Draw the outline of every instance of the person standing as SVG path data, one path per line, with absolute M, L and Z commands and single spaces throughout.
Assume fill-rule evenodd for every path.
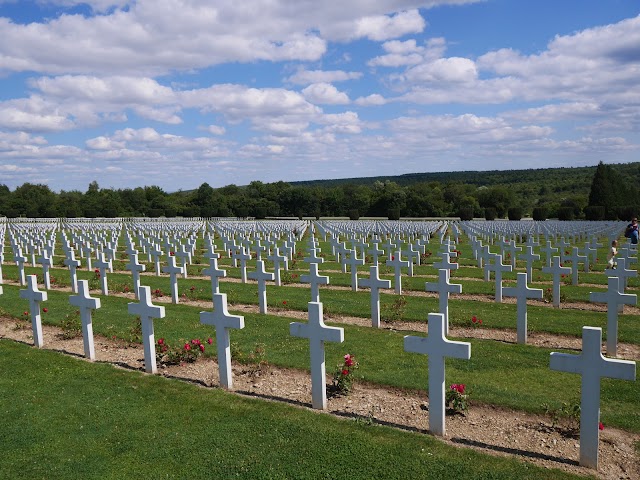
M 611 244 L 611 248 L 609 252 L 607 257 L 608 261 L 607 265 L 609 269 L 615 269 L 617 266 L 616 258 L 617 252 L 617 240 L 613 240 Z
M 638 244 L 639 234 L 638 226 L 638 222 L 636 217 L 634 217 L 631 222 L 627 227 L 625 231 L 625 237 L 630 238 L 631 243 L 634 244 Z

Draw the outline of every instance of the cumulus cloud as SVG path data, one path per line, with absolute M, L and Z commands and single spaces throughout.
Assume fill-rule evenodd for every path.
M 341 81 L 352 80 L 362 78 L 362 72 L 347 72 L 340 70 L 327 71 L 317 70 L 311 70 L 299 69 L 296 73 L 287 78 L 287 81 L 294 84 L 301 84 L 301 85 L 317 83 L 331 83 Z
M 350 103 L 348 95 L 343 92 L 338 91 L 333 85 L 326 83 L 316 83 L 310 85 L 301 91 L 306 99 L 315 104 L 332 104 L 336 105 L 341 104 L 346 104 Z

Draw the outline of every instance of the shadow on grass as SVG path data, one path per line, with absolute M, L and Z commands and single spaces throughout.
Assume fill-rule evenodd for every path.
M 580 466 L 578 461 L 551 455 L 519 449 L 508 447 L 504 447 L 468 439 L 454 437 L 451 438 L 451 442 L 456 444 L 488 450 L 505 453 L 512 455 L 518 455 L 523 457 L 536 458 L 574 466 Z

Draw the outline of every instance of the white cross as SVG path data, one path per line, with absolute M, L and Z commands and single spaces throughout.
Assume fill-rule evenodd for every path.
M 149 286 L 141 286 L 138 293 L 139 303 L 128 302 L 128 314 L 137 315 L 140 317 L 142 329 L 142 337 L 144 349 L 145 369 L 148 373 L 157 373 L 155 346 L 153 318 L 165 318 L 165 307 L 153 305 L 151 301 L 151 292 Z
M 179 302 L 178 289 L 177 275 L 183 273 L 183 267 L 176 266 L 175 257 L 173 256 L 167 256 L 168 265 L 162 268 L 163 273 L 169 273 L 170 277 L 170 285 L 172 297 L 172 303 L 176 304 Z
M 519 272 L 517 275 L 517 287 L 507 287 L 503 289 L 504 296 L 517 298 L 517 343 L 522 344 L 527 344 L 527 298 L 538 299 L 544 298 L 542 289 L 532 289 L 527 286 L 527 274 L 523 272 Z
M 358 258 L 356 249 L 347 251 L 349 255 L 348 259 L 344 259 L 345 263 L 350 266 L 351 278 L 351 285 L 353 291 L 357 291 L 358 281 L 358 276 L 357 266 L 365 264 L 364 258 Z
M 517 247 L 516 244 L 515 240 L 511 240 L 511 241 L 506 248 L 506 250 L 508 250 L 511 255 L 511 264 L 512 268 L 516 268 L 516 260 L 517 252 L 518 252 L 522 251 L 522 247 Z
M 449 293 L 455 293 L 459 294 L 462 293 L 462 284 L 450 284 L 447 274 L 448 271 L 440 268 L 438 276 L 438 283 L 428 282 L 425 285 L 425 290 L 431 292 L 436 292 L 439 296 L 439 313 L 443 315 L 445 320 L 445 335 L 448 334 L 449 328 L 448 303 L 449 299 Z
M 19 272 L 19 282 L 21 286 L 26 285 L 24 265 L 27 261 L 27 257 L 23 256 L 21 248 L 17 246 L 17 250 L 14 256 L 14 260 L 18 266 Z
M 548 268 L 551 268 L 551 264 L 552 254 L 558 251 L 558 248 L 552 247 L 551 242 L 552 241 L 547 240 L 546 242 L 546 246 L 541 248 L 540 250 L 545 253 L 546 259 L 546 265 L 544 265 Z
M 223 388 L 232 389 L 231 353 L 230 348 L 230 336 L 229 329 L 233 328 L 240 329 L 244 329 L 244 316 L 230 315 L 227 309 L 227 298 L 226 294 L 220 293 L 214 293 L 213 298 L 214 312 L 200 312 L 200 320 L 201 324 L 214 325 L 216 333 L 217 363 L 218 361 L 220 383 Z
M 272 254 L 266 258 L 273 263 L 274 267 L 274 278 L 276 286 L 281 286 L 280 263 L 286 263 L 287 257 L 280 254 L 278 246 L 274 250 Z
M 502 302 L 502 272 L 512 272 L 512 265 L 508 265 L 502 264 L 502 256 L 498 254 L 491 254 L 491 256 L 494 260 L 492 264 L 487 264 L 486 269 L 494 272 L 495 276 L 495 302 L 500 303 Z
M 140 284 L 140 272 L 144 272 L 146 268 L 145 265 L 138 263 L 138 253 L 130 254 L 130 259 L 128 263 L 125 268 L 132 272 L 133 289 L 135 294 L 135 298 L 138 299 L 137 295 Z
M 160 276 L 161 274 L 161 268 L 160 264 L 161 258 L 164 253 L 160 246 L 154 244 L 150 250 L 149 249 L 149 253 L 153 258 L 153 259 L 155 266 L 155 270 L 156 276 Z
M 111 262 L 106 261 L 104 253 L 99 253 L 98 258 L 95 263 L 95 265 L 99 270 L 101 285 L 101 290 L 103 295 L 108 296 L 107 271 L 110 266 Z
M 358 281 L 358 286 L 363 287 L 370 288 L 371 292 L 371 313 L 372 327 L 376 328 L 380 328 L 380 298 L 379 289 L 387 289 L 391 288 L 391 281 L 380 279 L 378 273 L 378 264 L 369 267 L 370 273 L 370 278 L 360 279 Z
M 240 267 L 241 279 L 242 283 L 246 283 L 247 279 L 247 273 L 246 269 L 247 265 L 247 261 L 251 258 L 249 254 L 247 254 L 244 247 L 240 247 L 239 249 L 234 252 L 234 259 L 240 260 Z
M 542 270 L 543 273 L 551 273 L 553 281 L 553 306 L 557 308 L 560 304 L 560 283 L 561 275 L 570 273 L 571 269 L 568 267 L 564 267 L 560 265 L 560 256 L 554 256 L 553 258 L 552 267 L 543 267 Z
M 210 256 L 209 259 L 209 267 L 202 270 L 202 275 L 210 276 L 212 287 L 212 295 L 219 293 L 219 278 L 225 278 L 227 273 L 226 270 L 220 269 L 218 267 L 217 261 L 217 257 Z
M 69 267 L 70 273 L 71 285 L 71 289 L 73 293 L 77 293 L 77 274 L 76 270 L 80 265 L 80 261 L 75 259 L 75 253 L 73 249 L 68 251 L 68 255 L 65 259 L 63 263 Z
M 397 251 L 394 259 L 386 261 L 386 265 L 394 268 L 395 287 L 394 292 L 399 295 L 402 293 L 401 269 L 409 266 L 409 262 L 401 260 L 401 252 Z
M 586 261 L 586 256 L 579 255 L 577 246 L 572 248 L 572 254 L 567 258 L 571 260 L 572 266 L 571 265 L 572 275 L 572 285 L 577 287 L 578 283 L 578 271 L 579 263 L 582 263 Z
M 471 343 L 450 341 L 446 337 L 444 315 L 436 313 L 429 313 L 428 318 L 428 337 L 404 336 L 404 350 L 408 352 L 424 354 L 428 355 L 428 368 L 429 422 L 429 429 L 432 434 L 440 436 L 445 436 L 445 357 L 469 360 L 471 355 Z
M 310 271 L 309 275 L 301 275 L 300 279 L 301 283 L 310 283 L 311 287 L 311 302 L 319 302 L 319 285 L 325 285 L 329 284 L 329 276 L 320 276 L 318 273 L 318 264 L 309 264 Z
M 93 250 L 89 242 L 86 242 L 81 248 L 82 253 L 83 252 L 84 256 L 86 259 L 87 266 L 87 270 L 90 271 L 92 270 L 92 259 L 91 255 Z
M 634 361 L 629 361 L 610 359 L 604 357 L 601 352 L 602 336 L 602 329 L 593 327 L 583 327 L 582 353 L 578 355 L 565 354 L 555 352 L 551 353 L 550 366 L 551 370 L 581 374 L 580 448 L 580 465 L 595 469 L 598 469 L 598 454 L 600 399 L 600 379 L 604 377 L 635 381 L 636 365 Z
M 520 255 L 521 259 L 525 260 L 526 264 L 526 268 L 527 280 L 528 282 L 532 282 L 532 271 L 533 261 L 540 259 L 540 255 L 534 253 L 532 245 L 527 245 L 525 253 Z
M 626 259 L 622 258 L 617 258 L 617 269 L 606 269 L 604 274 L 610 277 L 616 277 L 620 279 L 619 289 L 620 293 L 623 293 L 626 287 L 627 279 L 629 277 L 636 277 L 638 274 L 636 270 L 626 269 Z
M 100 308 L 101 303 L 99 298 L 93 298 L 89 296 L 88 280 L 78 280 L 79 294 L 68 297 L 70 304 L 79 308 L 81 320 L 84 344 L 84 351 L 85 357 L 95 361 L 95 353 L 92 323 L 92 315 L 91 310 Z
M 324 342 L 328 341 L 342 343 L 344 340 L 344 329 L 336 327 L 329 327 L 324 324 L 322 303 L 318 302 L 308 302 L 308 324 L 294 322 L 290 323 L 290 335 L 297 337 L 308 338 L 310 342 L 310 350 L 312 393 L 312 408 L 325 410 L 327 405 L 326 394 L 326 374 L 325 361 Z
M 179 251 L 175 252 L 175 257 L 181 258 L 183 270 L 182 274 L 185 279 L 188 277 L 187 269 L 187 265 L 191 262 L 191 253 L 186 250 L 184 245 L 181 243 Z
M 248 273 L 248 278 L 254 280 L 258 281 L 258 289 L 259 305 L 260 313 L 267 314 L 267 312 L 266 281 L 274 281 L 274 274 L 269 272 L 265 271 L 264 260 L 256 260 L 256 271 Z
M 34 343 L 38 348 L 42 348 L 43 344 L 43 338 L 40 309 L 40 303 L 47 300 L 47 292 L 42 292 L 38 290 L 37 283 L 37 275 L 27 275 L 27 289 L 24 290 L 20 290 L 19 294 L 21 298 L 29 299 L 30 317 L 31 315 Z
M 42 252 L 42 257 L 38 258 L 38 262 L 42 265 L 43 269 L 43 274 L 44 286 L 47 291 L 51 288 L 50 283 L 50 274 L 49 270 L 52 264 L 51 259 L 47 251 L 46 250 Z
M 314 263 L 319 264 L 324 263 L 324 258 L 322 257 L 317 256 L 317 251 L 318 253 L 319 249 L 313 247 L 308 250 L 309 255 L 303 259 L 304 262 L 309 264 Z
M 637 295 L 633 294 L 624 294 L 619 291 L 619 285 L 620 279 L 616 277 L 608 277 L 608 290 L 605 292 L 590 292 L 590 301 L 597 302 L 607 303 L 607 354 L 611 356 L 617 356 L 618 319 L 618 307 L 622 305 L 635 305 L 637 302 Z
M 443 259 L 439 262 L 434 262 L 432 266 L 439 270 L 443 269 L 447 270 L 447 278 L 450 278 L 450 270 L 455 270 L 459 268 L 459 264 L 455 262 L 450 262 L 450 252 L 444 252 L 441 254 Z
M 378 258 L 384 255 L 384 250 L 378 248 L 378 243 L 374 242 L 371 249 L 367 250 L 367 254 L 368 253 L 372 255 L 372 260 L 374 265 L 378 265 Z

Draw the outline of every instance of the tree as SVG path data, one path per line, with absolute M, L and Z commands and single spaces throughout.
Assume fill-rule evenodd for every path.
M 589 195 L 588 206 L 601 206 L 605 208 L 605 217 L 608 219 L 614 219 L 616 215 L 616 206 L 625 204 L 625 198 L 633 198 L 626 195 L 629 189 L 626 185 L 619 173 L 614 170 L 611 166 L 605 164 L 601 161 L 597 166 L 593 178 Z

